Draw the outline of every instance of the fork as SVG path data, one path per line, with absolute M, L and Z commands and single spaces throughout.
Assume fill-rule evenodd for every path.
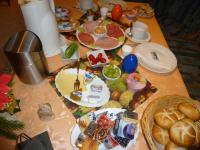
M 78 78 L 79 73 L 80 61 L 78 58 L 77 65 L 77 77 L 74 83 L 74 91 L 79 91 L 80 87 L 80 82 Z
M 83 133 L 80 133 L 75 143 L 75 145 L 79 148 L 83 147 L 82 146 L 82 145 L 84 138 L 85 138 Z

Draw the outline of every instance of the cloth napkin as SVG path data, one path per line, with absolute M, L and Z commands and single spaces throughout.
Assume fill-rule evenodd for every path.
M 161 52 L 155 49 L 156 50 L 141 51 L 137 52 L 136 55 L 143 63 L 145 65 L 151 68 L 155 68 L 156 69 L 170 71 L 172 70 L 174 65 L 172 61 L 170 59 L 170 55 L 166 54 L 168 53 Z

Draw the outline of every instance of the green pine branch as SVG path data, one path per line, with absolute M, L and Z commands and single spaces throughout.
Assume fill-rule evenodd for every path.
M 16 121 L 10 120 L 8 120 L 3 117 L 0 117 L 0 129 L 6 131 L 4 130 L 9 131 L 10 131 L 22 129 L 24 128 L 24 124 L 22 122 L 18 121 L 14 120 Z
M 11 131 L 5 130 L 0 129 L 0 136 L 4 136 L 10 139 L 16 139 L 17 135 L 17 134 Z

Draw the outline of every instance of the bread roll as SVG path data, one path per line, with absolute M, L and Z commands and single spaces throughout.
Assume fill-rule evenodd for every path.
M 154 138 L 158 143 L 166 145 L 168 143 L 169 139 L 169 135 L 168 130 L 160 128 L 159 126 L 155 125 L 154 125 L 152 130 L 152 134 Z
M 170 141 L 169 141 L 165 147 L 165 150 L 187 150 L 187 148 L 179 146 Z
M 176 122 L 170 129 L 170 139 L 176 144 L 184 147 L 188 147 L 193 145 L 195 141 L 196 135 L 196 133 L 194 129 L 190 123 L 189 123 L 183 119 L 181 120 Z
M 174 109 L 173 111 L 172 109 L 172 113 L 174 113 L 178 120 L 180 120 L 186 117 L 185 116 L 185 115 L 179 111 Z
M 194 144 L 199 144 L 200 142 L 200 130 L 191 119 L 185 118 L 184 117 L 183 121 L 186 122 L 192 126 L 195 131 L 196 135 L 195 142 Z
M 169 129 L 178 119 L 177 119 L 176 115 L 169 110 L 165 109 L 162 109 L 162 110 L 155 113 L 154 118 L 156 123 L 161 127 L 165 129 Z
M 194 145 L 195 144 L 200 144 L 200 128 L 196 126 L 195 125 L 196 129 L 195 127 L 196 134 L 196 137 Z
M 200 120 L 200 113 L 197 108 L 193 105 L 187 102 L 183 103 L 180 103 L 178 106 L 178 110 L 184 114 L 189 118 L 195 121 Z

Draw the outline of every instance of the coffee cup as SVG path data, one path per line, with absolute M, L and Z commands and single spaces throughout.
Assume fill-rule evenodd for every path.
M 122 48 L 122 56 L 124 57 L 132 53 L 132 47 L 128 45 L 123 45 Z
M 108 9 L 109 8 L 103 7 L 100 9 L 101 18 L 104 19 L 107 17 Z
M 145 38 L 147 34 L 147 32 L 148 26 L 142 22 L 137 21 L 132 25 L 131 30 L 132 36 L 136 39 L 141 40 L 145 39 Z

